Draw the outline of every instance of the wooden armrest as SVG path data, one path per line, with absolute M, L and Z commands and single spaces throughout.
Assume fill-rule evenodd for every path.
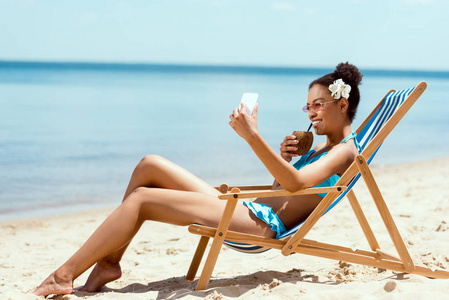
M 287 196 L 300 195 L 311 194 L 326 193 L 339 192 L 347 190 L 347 186 L 334 186 L 332 187 L 328 187 L 310 188 L 301 190 L 293 193 L 285 190 L 262 191 L 258 192 L 239 192 L 220 195 L 217 197 L 222 200 L 235 199 L 262 198 L 272 197 Z
M 241 186 L 228 186 L 227 184 L 223 184 L 218 187 L 213 187 L 222 193 L 224 194 L 230 191 L 234 188 L 237 188 L 242 191 L 255 190 L 271 190 L 272 186 L 273 185 L 261 185 Z

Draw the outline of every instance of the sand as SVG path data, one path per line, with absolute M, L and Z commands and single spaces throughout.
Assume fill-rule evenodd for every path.
M 204 291 L 194 291 L 196 282 L 187 282 L 184 278 L 199 238 L 188 233 L 187 228 L 147 222 L 131 244 L 122 262 L 123 277 L 109 284 L 98 293 L 75 292 L 70 295 L 49 297 L 52 299 L 262 299 L 431 299 L 449 299 L 449 280 L 434 279 L 297 254 L 286 257 L 274 250 L 258 255 L 242 254 L 224 247 L 218 260 L 208 289 Z M 373 172 L 405 242 L 415 263 L 449 270 L 449 158 L 441 158 L 430 161 L 391 166 L 373 166 Z M 114 208 L 82 212 L 78 212 L 60 216 L 12 221 L 1 223 L 0 268 L 0 299 L 43 299 L 28 293 L 77 250 L 80 246 Z M 309 234 L 306 238 L 362 249 L 370 249 L 346 199 L 324 217 Z M 361 180 L 354 189 L 376 234 L 377 239 L 384 250 L 395 254 L 394 248 L 364 184 Z M 74 281 L 75 287 L 81 287 L 89 275 L 89 270 Z

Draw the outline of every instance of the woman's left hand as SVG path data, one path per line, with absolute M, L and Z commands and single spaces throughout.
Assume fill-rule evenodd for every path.
M 255 105 L 251 115 L 246 114 L 247 109 L 246 105 L 242 103 L 241 105 L 241 109 L 235 108 L 233 112 L 230 116 L 230 120 L 229 124 L 240 136 L 248 142 L 250 139 L 258 134 L 257 124 L 257 120 L 258 104 Z

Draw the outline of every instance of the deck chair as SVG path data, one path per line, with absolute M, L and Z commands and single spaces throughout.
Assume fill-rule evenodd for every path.
M 210 238 L 214 238 L 211 247 L 196 289 L 202 290 L 207 288 L 220 251 L 223 244 L 241 252 L 257 253 L 272 249 L 278 249 L 285 256 L 295 253 L 299 253 L 374 267 L 424 276 L 434 278 L 449 278 L 449 271 L 435 270 L 414 264 L 382 196 L 369 167 L 370 163 L 384 140 L 425 90 L 428 85 L 424 82 L 420 82 L 416 87 L 400 91 L 390 90 L 356 131 L 362 151 L 333 187 L 315 188 L 304 189 L 293 193 L 283 190 L 271 191 L 271 186 L 267 185 L 263 186 L 229 187 L 224 184 L 217 188 L 223 193 L 218 198 L 227 202 L 222 218 L 217 228 L 213 228 L 194 224 L 189 226 L 189 232 L 202 236 L 201 237 L 185 279 L 193 282 Z M 228 227 L 238 200 L 243 199 L 293 195 L 312 194 L 318 193 L 328 193 L 305 221 L 276 239 L 229 231 Z M 355 250 L 351 248 L 305 239 L 306 235 L 321 217 L 342 200 L 346 195 L 366 238 L 371 250 Z M 374 201 L 397 252 L 397 255 L 387 253 L 381 249 L 356 197 L 352 188 L 360 178 L 363 178 Z

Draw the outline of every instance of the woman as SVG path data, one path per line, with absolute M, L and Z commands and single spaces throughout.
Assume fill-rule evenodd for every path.
M 72 293 L 74 280 L 89 268 L 96 263 L 94 268 L 82 290 L 89 292 L 99 291 L 105 284 L 121 277 L 120 260 L 132 239 L 145 220 L 158 221 L 183 226 L 195 223 L 210 226 L 218 226 L 226 202 L 217 199 L 218 191 L 192 174 L 160 156 L 150 155 L 143 158 L 134 171 L 121 204 L 100 226 L 72 257 L 46 279 L 33 293 L 37 295 L 62 294 Z M 275 179 L 273 189 L 283 188 L 292 192 L 312 186 L 331 186 L 353 161 L 358 152 L 351 126 L 360 97 L 358 89 L 362 76 L 356 67 L 347 63 L 338 64 L 335 71 L 312 82 L 309 87 L 307 103 L 304 109 L 312 123 L 316 134 L 327 136 L 327 142 L 318 146 L 302 157 L 294 166 L 289 163 L 295 155 L 289 151 L 295 150 L 298 142 L 293 135 L 287 136 L 281 144 L 280 155 L 270 148 L 257 131 L 257 104 L 250 117 L 245 113 L 246 107 L 242 105 L 241 112 L 236 108 L 230 116 L 230 125 L 250 146 Z M 308 216 L 321 200 L 324 194 L 260 199 L 237 206 L 230 225 L 230 230 L 270 237 L 276 237 Z

